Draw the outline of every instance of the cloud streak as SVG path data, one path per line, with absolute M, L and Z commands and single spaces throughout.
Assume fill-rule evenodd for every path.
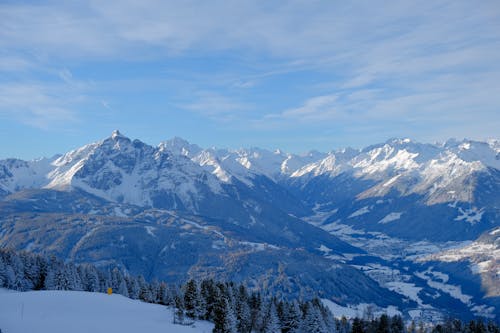
M 78 97 L 72 92 L 67 89 L 60 86 L 55 86 L 48 88 L 47 86 L 34 83 L 30 84 L 26 83 L 18 84 L 0 84 L 0 115 L 2 118 L 15 119 L 30 126 L 42 129 L 48 129 L 66 124 L 67 125 L 78 121 L 77 113 L 71 108 Z
M 334 63 L 357 62 L 357 58 L 364 62 L 371 62 L 370 59 L 390 55 L 392 59 L 407 58 L 483 43 L 498 38 L 498 4 L 494 1 L 483 1 L 481 6 L 463 1 L 454 2 L 442 1 L 416 3 L 409 1 L 402 1 L 386 7 L 374 6 L 362 1 L 343 2 L 313 2 L 291 1 L 285 4 L 254 1 L 241 1 L 229 4 L 225 1 L 186 1 L 182 2 L 147 0 L 127 0 L 118 5 L 112 2 L 95 1 L 85 2 L 50 2 L 45 5 L 29 5 L 5 4 L 0 6 L 0 14 L 2 18 L 2 45 L 7 46 L 35 46 L 45 52 L 53 54 L 59 52 L 67 56 L 105 55 L 109 54 L 127 56 L 123 51 L 133 51 L 133 47 L 148 46 L 162 48 L 171 52 L 205 49 L 217 50 L 242 48 L 259 52 L 263 51 L 286 58 L 301 59 L 312 57 L 325 57 Z

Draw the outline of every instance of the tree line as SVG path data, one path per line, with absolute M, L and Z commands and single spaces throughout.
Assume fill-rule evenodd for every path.
M 448 320 L 443 323 L 434 325 L 414 324 L 406 325 L 400 315 L 393 316 L 383 315 L 377 318 L 335 318 L 328 308 L 317 298 L 310 300 L 287 300 L 263 296 L 257 291 L 250 291 L 245 285 L 208 279 L 199 281 L 192 279 L 181 285 L 171 284 L 154 280 L 148 283 L 143 276 L 132 276 L 123 272 L 118 268 L 103 270 L 89 264 L 79 264 L 67 263 L 53 256 L 48 257 L 27 252 L 18 252 L 7 249 L 0 249 L 0 287 L 22 291 L 33 290 L 70 290 L 94 292 L 106 292 L 108 288 L 112 288 L 114 292 L 133 299 L 139 299 L 145 302 L 165 305 L 174 308 L 174 324 L 190 325 L 196 320 L 206 320 L 214 323 L 214 333 L 252 332 L 313 333 L 331 332 L 340 333 L 453 333 L 457 332 L 472 333 L 500 333 L 498 325 L 490 321 L 486 323 L 480 320 L 465 323 L 459 320 Z

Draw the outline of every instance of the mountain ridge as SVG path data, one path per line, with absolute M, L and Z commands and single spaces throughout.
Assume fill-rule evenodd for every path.
M 78 262 L 92 262 L 105 266 L 114 266 L 149 278 L 160 277 L 170 281 L 179 281 L 188 277 L 225 276 L 236 281 L 245 281 L 256 288 L 271 286 L 275 291 L 297 295 L 317 292 L 340 303 L 374 303 L 384 307 L 392 305 L 405 309 L 409 317 L 419 308 L 422 317 L 434 317 L 442 311 L 469 316 L 482 312 L 477 309 L 484 305 L 485 315 L 494 316 L 497 310 L 497 290 L 491 287 L 495 278 L 495 258 L 482 270 L 475 269 L 479 262 L 463 255 L 457 264 L 446 263 L 439 253 L 475 240 L 499 226 L 500 217 L 500 145 L 497 141 L 450 140 L 441 144 L 423 144 L 407 139 L 393 139 L 361 149 L 341 149 L 327 153 L 313 152 L 301 155 L 255 148 L 233 150 L 212 148 L 205 149 L 176 137 L 153 146 L 128 138 L 116 130 L 109 137 L 52 158 L 27 161 L 12 159 L 0 160 L 0 245 L 40 252 L 47 251 Z M 456 285 L 442 287 L 433 280 L 433 267 L 440 267 L 440 274 L 450 275 L 449 283 L 459 283 L 470 294 L 450 293 Z M 453 280 L 457 267 L 466 268 L 459 280 Z M 434 254 L 432 264 L 418 259 Z M 363 292 L 357 292 L 354 280 Z

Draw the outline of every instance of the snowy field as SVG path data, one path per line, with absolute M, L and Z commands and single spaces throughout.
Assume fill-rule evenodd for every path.
M 368 313 L 370 313 L 376 317 L 386 314 L 390 316 L 399 315 L 401 316 L 403 314 L 394 306 L 389 306 L 386 308 L 381 308 L 373 304 L 368 304 L 364 303 L 352 305 L 342 306 L 330 300 L 326 299 L 321 299 L 322 303 L 330 310 L 335 317 L 340 319 L 343 316 L 347 318 L 356 318 L 354 317 L 363 318 Z
M 109 295 L 98 293 L 67 291 L 44 291 L 18 292 L 0 289 L 0 328 L 3 333 L 24 333 L 28 332 L 47 333 L 89 333 L 109 333 L 113 332 L 128 333 L 146 332 L 151 333 L 161 332 L 168 333 L 212 332 L 213 324 L 206 322 L 196 322 L 194 326 L 186 326 L 174 325 L 172 311 L 164 306 L 145 303 L 118 295 Z

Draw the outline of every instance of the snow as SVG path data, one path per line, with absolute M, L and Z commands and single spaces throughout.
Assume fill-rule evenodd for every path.
M 360 311 L 359 307 L 353 306 L 342 306 L 334 302 L 327 299 L 322 299 L 323 304 L 327 306 L 334 316 L 338 318 L 344 316 L 348 318 L 362 317 L 363 313 L 364 312 Z
M 448 281 L 448 277 L 443 278 L 443 273 L 432 271 L 430 267 L 429 269 L 423 272 L 416 272 L 415 275 L 420 278 L 426 281 L 429 286 L 435 289 L 437 289 L 448 294 L 452 297 L 459 300 L 467 305 L 471 305 L 472 296 L 463 294 L 460 286 L 453 285 L 445 283 Z M 436 277 L 440 281 L 436 281 Z
M 420 310 L 412 310 L 408 311 L 408 313 L 411 319 L 414 320 L 415 320 L 421 317 L 422 313 L 422 311 Z
M 386 216 L 381 220 L 377 223 L 382 224 L 384 224 L 395 221 L 399 219 L 403 213 L 401 212 L 392 212 Z
M 475 207 L 470 208 L 466 209 L 465 210 L 459 207 L 458 209 L 460 214 L 462 214 L 455 218 L 455 221 L 460 221 L 464 220 L 472 225 L 473 225 L 481 221 L 483 213 L 484 213 L 484 209 L 478 209 Z
M 422 301 L 418 295 L 419 293 L 423 288 L 415 286 L 415 284 L 406 282 L 396 281 L 386 282 L 385 286 L 392 291 L 396 292 L 403 295 L 416 302 L 420 305 L 418 306 L 422 306 L 424 305 Z
M 371 174 L 385 171 L 390 168 L 397 170 L 411 170 L 419 167 L 418 163 L 415 162 L 415 158 L 418 157 L 419 153 L 412 153 L 404 149 L 399 150 L 387 144 L 382 147 L 372 150 L 365 155 L 361 155 L 363 159 L 353 165 L 357 168 L 361 169 L 361 172 L 365 174 Z
M 322 244 L 321 245 L 318 249 L 318 250 L 322 252 L 326 255 L 327 255 L 333 250 L 329 248 L 328 247 Z
M 26 162 L 17 160 L 14 164 L 8 160 L 0 161 L 12 175 L 0 180 L 0 188 L 12 192 L 25 188 L 47 188 L 65 190 L 72 187 L 77 187 L 107 200 L 122 202 L 143 206 L 151 206 L 151 191 L 163 190 L 174 193 L 186 207 L 196 211 L 198 199 L 204 195 L 196 181 L 201 179 L 212 193 L 225 195 L 222 184 L 230 183 L 235 178 L 252 187 L 255 175 L 264 175 L 276 181 L 282 177 L 294 178 L 326 174 L 334 176 L 344 172 L 352 172 L 355 177 L 378 180 L 377 185 L 360 195 L 360 198 L 386 195 L 395 185 L 402 195 L 423 194 L 428 198 L 428 204 L 458 202 L 471 202 L 473 183 L 467 181 L 468 176 L 489 166 L 500 169 L 499 141 L 478 142 L 469 140 L 447 142 L 442 145 L 421 144 L 403 139 L 395 139 L 361 150 L 348 149 L 335 151 L 328 154 L 313 152 L 301 155 L 288 154 L 279 150 L 272 151 L 256 148 L 233 150 L 209 148 L 203 149 L 179 138 L 163 142 L 156 148 L 144 145 L 140 154 L 136 154 L 138 149 L 129 139 L 114 131 L 110 138 L 81 147 L 57 158 Z M 111 163 L 107 163 L 94 175 L 88 176 L 98 180 L 104 176 L 103 170 L 121 175 L 121 182 L 104 191 L 98 188 L 86 179 L 76 179 L 75 175 L 89 162 L 99 164 L 103 159 L 108 162 L 115 153 L 129 156 L 136 163 L 131 171 L 121 170 Z M 481 221 L 483 210 L 471 211 L 464 210 L 456 219 L 473 224 Z M 165 170 L 160 168 L 167 159 L 173 166 Z
M 167 151 L 173 154 L 178 155 L 182 155 L 187 157 L 191 157 L 200 152 L 201 148 L 195 144 L 191 144 L 187 141 L 183 139 L 178 137 L 174 137 L 174 138 L 160 143 L 158 147 L 160 151 Z
M 487 260 L 498 260 L 500 257 L 500 248 L 496 244 L 477 242 L 467 242 L 461 246 L 454 248 L 430 255 L 421 259 L 423 261 L 428 261 L 437 260 L 447 262 L 453 262 L 468 259 L 475 263 L 483 262 Z
M 471 308 L 472 312 L 477 316 L 479 317 L 490 318 L 494 318 L 496 317 L 495 312 L 495 308 L 491 306 L 489 307 L 485 305 L 477 305 L 472 307 Z
M 346 224 L 342 224 L 340 218 L 334 222 L 318 226 L 331 234 L 352 245 L 360 248 L 371 254 L 387 260 L 391 260 L 399 258 L 414 261 L 422 261 L 429 260 L 430 256 L 436 255 L 445 251 L 457 249 L 470 245 L 471 241 L 459 242 L 452 241 L 446 242 L 434 243 L 427 241 L 412 242 L 392 237 L 380 232 L 368 232 L 363 229 L 356 229 L 351 226 Z M 317 221 L 306 218 L 305 220 L 312 224 Z M 495 247 L 489 247 L 490 250 Z
M 241 242 L 237 242 L 241 245 L 250 247 L 255 251 L 263 251 L 267 249 L 271 249 L 276 250 L 280 249 L 279 247 L 271 244 L 265 243 L 260 243 L 245 241 L 239 241 Z
M 0 188 L 7 192 L 15 192 L 19 190 L 27 188 L 40 187 L 47 183 L 47 174 L 52 168 L 50 159 L 43 158 L 27 162 L 21 160 L 13 159 L 0 161 L 0 171 L 4 166 L 12 176 L 10 177 L 0 179 Z
M 180 332 L 211 332 L 213 325 L 207 322 L 195 322 L 194 327 L 177 325 L 172 324 L 173 315 L 172 310 L 164 306 L 145 303 L 118 295 L 71 291 L 43 291 L 17 292 L 0 289 L 0 324 L 3 332 L 14 333 L 36 332 L 41 333 L 85 333 L 89 332 L 100 333 L 118 332 L 125 333 L 147 332 L 151 333 Z
M 487 261 L 483 261 L 476 264 L 471 265 L 471 269 L 474 274 L 479 274 L 488 272 L 490 267 L 491 267 L 492 261 L 493 260 L 485 260 Z
M 156 229 L 156 227 L 150 226 L 146 226 L 144 227 L 147 233 L 152 237 L 157 237 L 155 233 L 154 232 Z
M 321 225 L 328 217 L 337 213 L 339 209 L 335 209 L 326 211 L 320 211 L 321 206 L 317 203 L 313 209 L 314 215 L 313 215 L 306 217 L 301 218 L 312 225 L 323 227 Z
M 321 299 L 322 303 L 329 309 L 336 318 L 340 318 L 343 316 L 347 318 L 353 318 L 357 317 L 362 318 L 364 314 L 368 312 L 372 312 L 377 317 L 383 314 L 386 314 L 390 316 L 399 315 L 403 315 L 396 306 L 389 305 L 389 306 L 385 308 L 381 308 L 373 304 L 362 303 L 358 304 L 349 304 L 345 306 L 340 305 L 328 299 Z
M 395 183 L 397 179 L 401 177 L 401 174 L 399 174 L 395 176 L 390 179 L 381 186 L 385 187 L 388 187 Z
M 490 232 L 489 231 L 489 235 L 492 235 L 493 236 L 500 233 L 500 228 L 498 228 L 494 230 Z
M 498 150 L 498 140 L 496 143 L 493 141 L 486 142 L 482 142 L 470 140 L 465 140 L 460 143 L 448 148 L 455 152 L 460 158 L 468 162 L 480 160 L 482 164 L 493 168 L 500 169 L 500 159 L 497 158 Z
M 452 262 L 468 260 L 470 264 L 471 273 L 480 274 L 482 279 L 485 276 L 496 276 L 500 275 L 498 268 L 498 261 L 500 257 L 500 248 L 498 240 L 491 242 L 485 242 L 479 241 L 466 243 L 462 246 L 435 253 L 418 259 L 421 261 L 435 261 Z M 491 285 L 487 284 L 482 286 L 485 288 L 486 294 L 497 295 L 496 284 Z
M 365 206 L 360 209 L 354 212 L 350 215 L 349 214 L 348 218 L 352 218 L 366 214 L 370 212 L 370 210 L 369 206 Z
M 114 210 L 114 215 L 118 217 L 127 217 L 127 214 L 124 213 L 120 207 L 115 207 Z
M 362 235 L 366 234 L 366 232 L 362 230 L 355 229 L 349 225 L 341 224 L 341 220 L 340 219 L 325 225 L 320 226 L 322 229 L 331 233 L 338 236 L 355 235 Z
M 225 239 L 225 237 L 222 233 L 215 229 L 215 227 L 211 226 L 204 226 L 197 223 L 193 221 L 183 219 L 182 221 L 187 224 L 206 231 L 211 232 L 224 239 Z
M 412 192 L 423 194 L 427 193 L 429 196 L 427 203 L 430 204 L 459 201 L 464 202 L 470 202 L 472 195 L 473 185 L 467 182 L 468 176 L 478 171 L 484 170 L 484 165 L 479 161 L 464 161 L 456 154 L 448 150 L 441 153 L 438 157 L 427 162 L 422 167 L 420 173 L 421 178 L 418 184 L 413 188 Z M 461 190 L 452 192 L 453 190 L 458 188 Z

